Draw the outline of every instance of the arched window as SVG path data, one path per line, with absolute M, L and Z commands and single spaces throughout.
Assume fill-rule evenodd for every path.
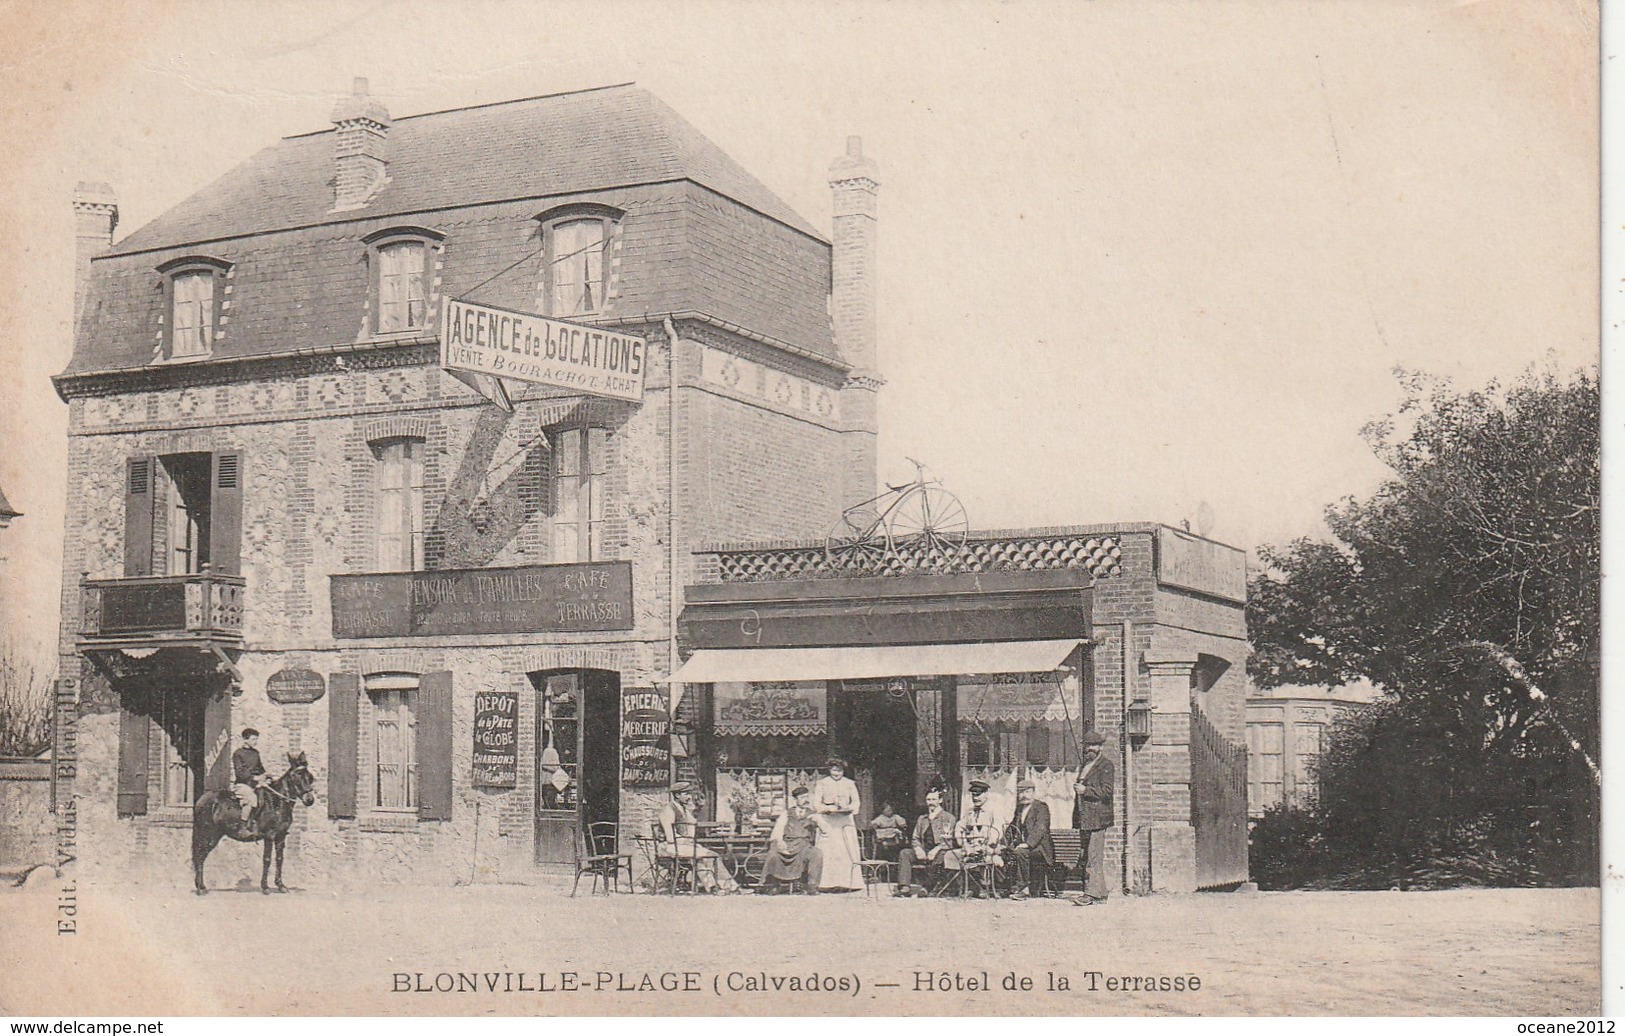
M 389 228 L 367 236 L 364 240 L 369 250 L 368 258 L 372 273 L 370 289 L 372 330 L 375 335 L 400 335 L 422 332 L 428 327 L 433 280 L 433 255 L 436 244 L 444 238 L 439 232 L 420 227 Z
M 164 279 L 165 309 L 164 333 L 162 339 L 162 358 L 168 360 L 187 360 L 207 357 L 212 354 L 223 306 L 225 274 L 231 265 L 222 260 L 206 256 L 187 256 L 166 262 L 158 268 Z
M 543 299 L 546 315 L 561 318 L 593 316 L 603 313 L 610 284 L 611 260 L 615 230 L 621 216 L 618 210 L 598 205 L 569 205 L 541 215 L 544 253 Z

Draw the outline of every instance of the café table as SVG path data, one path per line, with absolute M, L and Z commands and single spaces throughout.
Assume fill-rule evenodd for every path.
M 768 850 L 771 827 L 755 826 L 740 832 L 733 824 L 703 823 L 698 825 L 696 839 L 699 844 L 717 853 L 736 880 L 742 885 L 753 885 L 760 882 Z

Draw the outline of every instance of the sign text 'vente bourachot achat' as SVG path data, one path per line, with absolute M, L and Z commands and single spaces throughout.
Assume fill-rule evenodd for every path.
M 589 394 L 635 401 L 642 401 L 647 348 L 645 340 L 609 330 L 450 299 L 444 305 L 441 338 L 441 363 L 446 369 L 568 389 Z

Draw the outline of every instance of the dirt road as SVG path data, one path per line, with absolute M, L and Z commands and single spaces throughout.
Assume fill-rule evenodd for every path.
M 0 1013 L 13 1015 L 358 1014 L 728 1014 L 1595 1015 L 1600 1009 L 1598 894 L 1595 890 L 1479 890 L 1430 893 L 1262 893 L 1119 899 L 1085 910 L 1060 902 L 866 900 L 862 895 L 758 898 L 568 897 L 549 888 L 506 886 L 443 889 L 383 888 L 365 894 L 298 891 L 280 897 L 222 890 L 199 899 L 179 889 L 79 889 L 69 918 L 56 882 L 38 882 L 25 890 L 0 890 Z M 241 980 L 244 942 L 259 946 L 258 978 Z M 74 922 L 75 934 L 54 934 L 63 920 Z

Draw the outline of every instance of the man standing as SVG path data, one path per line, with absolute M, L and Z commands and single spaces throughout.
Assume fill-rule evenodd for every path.
M 270 782 L 257 749 L 259 732 L 252 727 L 242 730 L 243 745 L 235 750 L 232 757 L 234 792 L 241 805 L 243 822 L 247 822 L 258 803 L 258 789 Z
M 807 893 L 817 893 L 822 871 L 822 854 L 815 843 L 818 830 L 809 790 L 801 785 L 792 791 L 792 805 L 777 817 L 770 836 L 769 850 L 763 876 L 763 891 L 769 894 L 780 892 L 791 881 L 802 880 Z
M 1009 839 L 1013 844 L 1010 852 L 1016 866 L 1018 884 L 1014 898 L 1021 899 L 1028 895 L 1039 896 L 1044 893 L 1044 878 L 1055 862 L 1049 806 L 1036 798 L 1036 785 L 1028 779 L 1017 784 L 1018 806 L 1016 816 L 1011 822 Z
M 1079 861 L 1084 883 L 1084 897 L 1074 901 L 1075 905 L 1086 906 L 1105 901 L 1109 892 L 1105 864 L 1105 836 L 1114 819 L 1115 763 L 1104 751 L 1105 737 L 1093 729 L 1084 738 L 1085 760 L 1075 783 L 1075 825 L 1086 840 Z
M 943 796 L 940 789 L 932 789 L 926 796 L 927 814 L 918 818 L 913 831 L 911 845 L 899 853 L 899 890 L 902 895 L 927 895 L 927 889 L 937 885 L 943 865 L 942 857 L 954 844 L 955 816 L 942 808 Z M 927 874 L 921 883 L 915 884 L 913 870 L 922 866 Z

